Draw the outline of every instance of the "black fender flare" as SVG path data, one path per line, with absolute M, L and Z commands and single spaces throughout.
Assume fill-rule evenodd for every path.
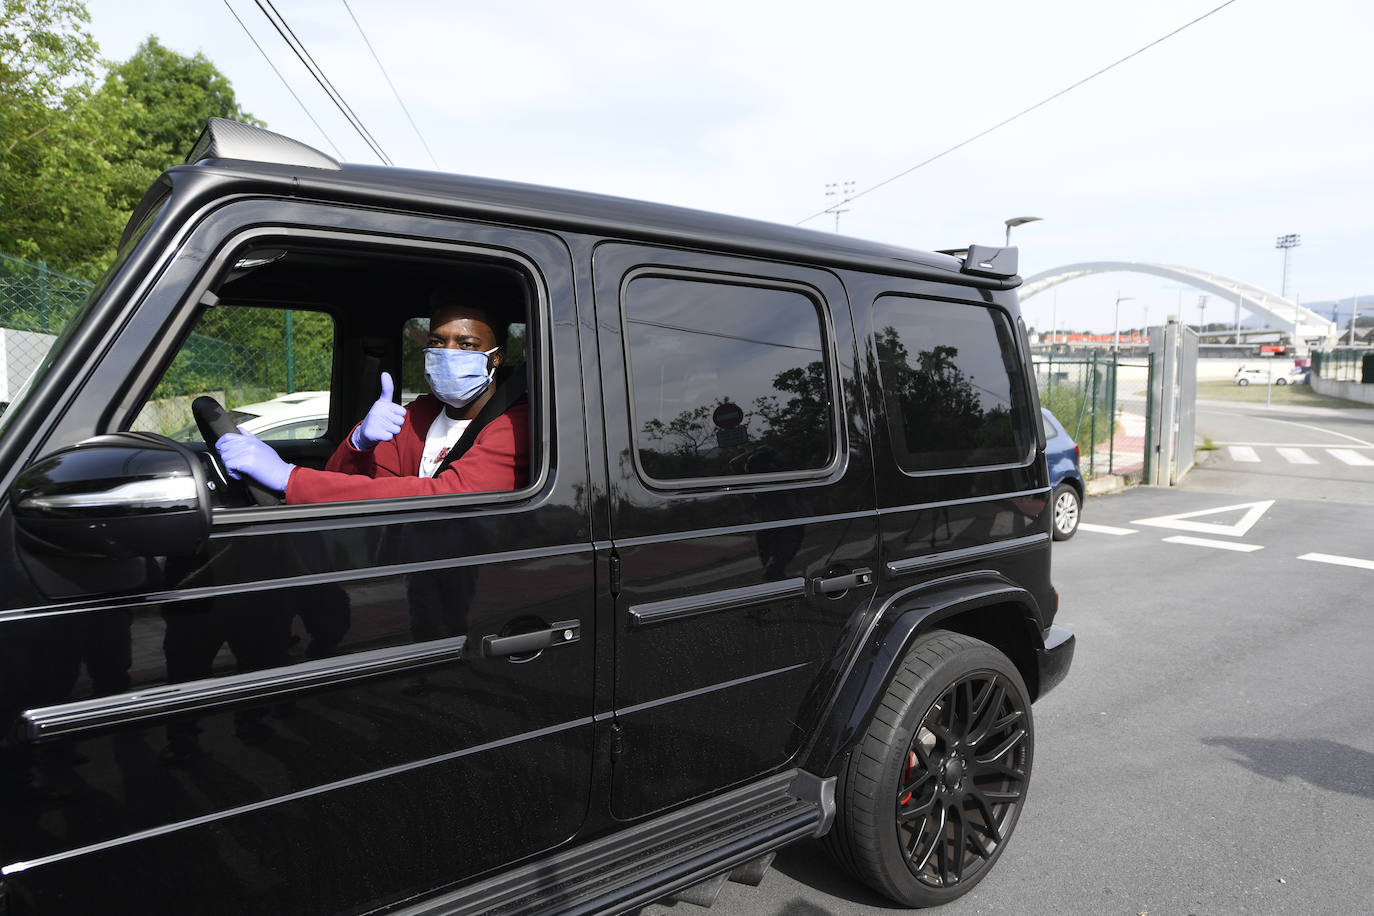
M 1026 670 L 1025 660 L 1012 658 L 1026 678 L 1028 688 L 1035 697 L 1034 657 L 1043 647 L 1038 604 L 1032 594 L 994 570 L 982 570 L 916 584 L 890 595 L 872 616 L 864 636 L 853 650 L 814 732 L 801 756 L 805 769 L 822 776 L 835 775 L 843 759 L 863 733 L 910 645 L 921 635 L 941 628 L 941 623 L 979 609 L 1000 606 L 1013 606 L 1020 630 L 1012 636 L 1019 642 L 1023 640 L 1031 670 Z

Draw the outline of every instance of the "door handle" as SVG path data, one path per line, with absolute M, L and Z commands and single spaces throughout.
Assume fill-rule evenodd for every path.
M 873 575 L 870 568 L 861 568 L 849 574 L 824 578 L 816 578 L 811 580 L 812 589 L 813 593 L 831 595 L 840 593 L 856 587 L 865 586 L 873 582 Z
M 580 620 L 554 622 L 546 629 L 508 636 L 490 635 L 483 637 L 481 644 L 483 657 L 496 657 L 533 654 L 547 648 L 580 641 Z

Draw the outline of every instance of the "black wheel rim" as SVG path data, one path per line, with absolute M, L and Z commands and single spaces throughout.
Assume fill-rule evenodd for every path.
M 914 877 L 927 886 L 942 888 L 973 880 L 1007 840 L 1020 806 L 1029 774 L 1028 715 L 1010 681 L 997 672 L 981 671 L 966 676 L 948 687 L 924 715 L 906 752 L 896 797 L 896 827 L 903 856 Z

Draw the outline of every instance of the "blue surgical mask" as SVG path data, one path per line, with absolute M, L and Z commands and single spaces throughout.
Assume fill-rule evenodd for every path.
M 494 375 L 494 367 L 488 370 L 488 357 L 500 347 L 495 347 L 487 351 L 480 351 L 440 348 L 428 348 L 424 350 L 425 362 L 425 377 L 432 393 L 445 404 L 457 408 L 465 407 L 481 394 L 490 384 Z

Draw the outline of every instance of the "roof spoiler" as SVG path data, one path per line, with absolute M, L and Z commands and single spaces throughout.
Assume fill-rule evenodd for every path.
M 208 159 L 236 159 L 323 169 L 338 170 L 342 167 L 335 159 L 298 141 L 261 128 L 221 118 L 211 117 L 184 161 L 189 165 Z
M 977 276 L 1000 279 L 1010 279 L 1016 276 L 1018 271 L 1018 249 L 1014 247 L 1004 247 L 977 245 L 971 245 L 964 249 L 943 250 L 939 253 L 947 254 L 962 259 L 961 273 Z

